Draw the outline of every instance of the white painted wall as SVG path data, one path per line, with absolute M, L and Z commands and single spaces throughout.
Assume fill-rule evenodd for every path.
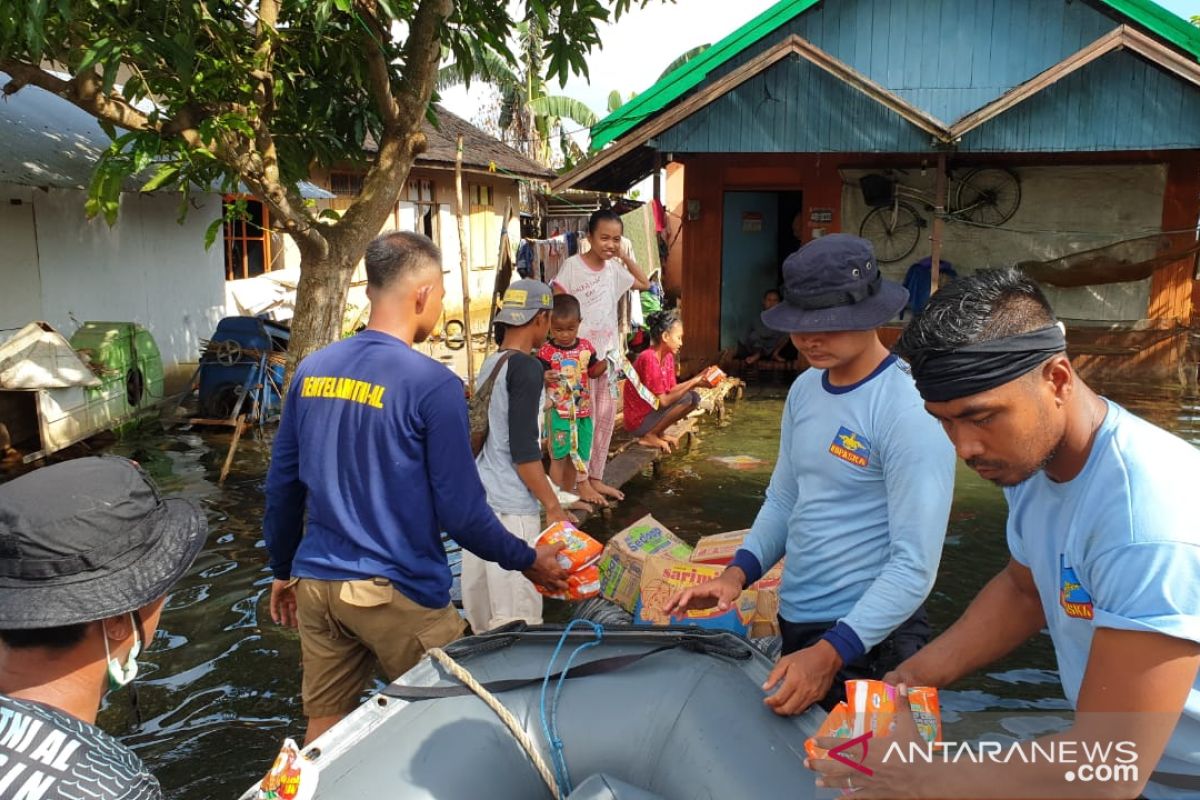
M 178 201 L 173 195 L 123 195 L 118 223 L 111 228 L 101 219 L 87 220 L 84 213 L 85 191 L 64 189 L 34 190 L 0 185 L 0 200 L 7 201 L 14 191 L 24 191 L 31 200 L 33 212 L 0 214 L 4 245 L 0 250 L 0 285 L 22 287 L 23 301 L 10 301 L 8 289 L 0 293 L 0 328 L 18 327 L 34 319 L 45 319 L 69 337 L 76 327 L 73 320 L 134 321 L 149 329 L 159 346 L 168 375 L 191 371 L 187 363 L 197 361 L 201 338 L 208 338 L 224 313 L 224 267 L 221 247 L 204 250 L 204 231 L 220 210 L 217 196 L 200 196 L 181 226 L 177 223 Z M 30 251 L 31 216 L 35 222 L 35 251 Z M 5 206 L 5 212 L 22 210 L 23 206 Z
M 999 229 L 983 229 L 948 220 L 944 226 L 942 257 L 952 263 L 960 274 L 991 266 L 1009 266 L 1025 260 L 1045 260 L 1160 231 L 1166 179 L 1165 164 L 1146 165 L 1025 167 L 1015 170 L 1021 181 L 1022 199 L 1016 214 Z M 1150 279 L 1142 281 L 1075 288 L 1043 287 L 1060 317 L 1071 319 L 1108 320 L 1140 320 L 1147 315 Z M 843 170 L 843 230 L 856 234 L 867 210 L 858 183 L 861 176 L 876 170 Z M 916 250 L 902 261 L 882 266 L 885 275 L 901 281 L 909 265 L 930 253 L 929 227 Z M 931 168 L 923 175 L 916 169 L 899 176 L 904 183 L 933 193 L 934 172 Z M 931 223 L 932 213 L 923 214 Z
M 41 281 L 38 260 L 33 197 L 35 190 L 29 187 L 10 184 L 0 184 L 0 273 L 0 341 L 30 321 L 31 310 L 41 308 Z

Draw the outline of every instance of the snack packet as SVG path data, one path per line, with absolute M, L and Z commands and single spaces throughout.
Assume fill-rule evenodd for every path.
M 815 736 L 806 741 L 805 748 L 811 758 L 825 758 L 828 752 L 816 747 L 815 739 L 823 737 L 854 738 L 869 732 L 878 737 L 889 737 L 894 730 L 896 688 L 879 680 L 846 680 L 846 701 L 838 704 L 822 724 Z M 941 740 L 940 704 L 936 687 L 910 687 L 908 691 L 909 702 L 919 734 L 927 743 Z
M 597 596 L 600 591 L 600 573 L 597 565 L 593 564 L 569 575 L 567 579 L 568 589 L 564 592 L 552 592 L 536 585 L 538 592 L 549 598 L 567 601 L 578 601 Z
M 553 545 L 561 543 L 566 546 L 558 554 L 558 560 L 561 566 L 570 573 L 574 573 L 594 564 L 599 560 L 604 547 L 596 540 L 569 523 L 563 522 L 556 522 L 540 534 L 536 542 L 537 546 Z
M 725 379 L 726 375 L 718 366 L 710 366 L 704 371 L 703 376 L 704 383 L 710 388 L 715 388 Z

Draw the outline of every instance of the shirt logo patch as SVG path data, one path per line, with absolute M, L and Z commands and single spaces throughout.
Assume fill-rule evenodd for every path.
M 864 468 L 868 466 L 871 453 L 871 445 L 869 440 L 863 436 L 843 426 L 835 436 L 828 451 L 836 457 L 856 466 Z
M 1073 568 L 1066 565 L 1064 554 L 1060 554 L 1060 603 L 1068 617 L 1090 620 L 1094 618 L 1094 608 L 1092 599 L 1086 590 L 1082 587 Z

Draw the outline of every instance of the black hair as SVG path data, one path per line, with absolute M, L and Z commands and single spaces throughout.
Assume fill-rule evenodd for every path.
M 399 278 L 408 276 L 441 264 L 441 251 L 427 236 L 413 232 L 398 232 L 394 231 L 379 235 L 369 243 L 365 252 L 364 261 L 369 286 L 379 289 L 386 288 Z
M 922 351 L 950 349 L 970 344 L 995 340 L 1048 327 L 1057 322 L 1052 306 L 1036 282 L 1016 268 L 980 270 L 973 275 L 956 280 L 933 295 L 924 309 L 904 330 L 895 348 L 899 355 L 909 361 Z
M 620 225 L 623 232 L 623 223 L 619 215 L 610 209 L 601 209 L 592 213 L 589 218 L 588 225 L 588 234 L 594 233 L 600 222 L 607 221 L 612 221 Z
M 661 342 L 664 334 L 669 331 L 677 324 L 681 322 L 680 315 L 673 309 L 651 313 L 646 319 L 646 324 L 653 344 L 657 344 Z
M 580 303 L 575 296 L 567 294 L 559 294 L 554 296 L 553 303 L 552 318 L 563 320 L 580 320 L 582 315 Z
M 6 630 L 0 631 L 0 642 L 11 649 L 34 648 L 46 648 L 64 650 L 74 647 L 84 641 L 90 623 L 81 623 L 50 628 Z

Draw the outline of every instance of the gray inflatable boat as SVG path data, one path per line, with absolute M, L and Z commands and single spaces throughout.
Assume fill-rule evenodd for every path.
M 689 628 L 610 627 L 574 622 L 568 632 L 564 626 L 510 627 L 453 642 L 444 651 L 498 699 L 557 777 L 560 795 L 575 800 L 632 800 L 763 797 L 808 800 L 814 796 L 814 775 L 803 767 L 805 739 L 814 733 L 824 715 L 819 708 L 793 718 L 780 718 L 764 706 L 762 687 L 773 661 L 744 639 L 733 634 Z M 480 698 L 429 656 L 303 751 L 320 769 L 315 798 L 357 800 L 371 797 L 511 800 L 555 797 L 516 737 Z

